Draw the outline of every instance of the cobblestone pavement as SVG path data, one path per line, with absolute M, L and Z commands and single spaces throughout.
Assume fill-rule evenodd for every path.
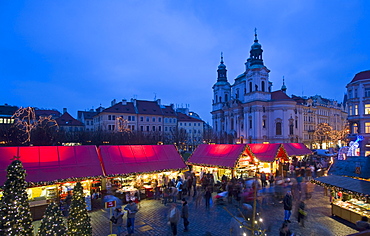
M 318 236 L 322 235 L 329 236 L 344 236 L 356 232 L 352 224 L 338 219 L 332 218 L 329 199 L 323 195 L 323 189 L 319 186 L 315 186 L 315 190 L 311 199 L 306 201 L 308 215 L 304 228 L 298 224 L 294 209 L 291 219 L 290 228 L 295 235 L 308 236 Z M 225 236 L 230 235 L 229 228 L 231 216 L 222 205 L 214 205 L 210 210 L 206 210 L 203 201 L 201 206 L 197 208 L 191 197 L 188 199 L 189 207 L 189 232 L 183 232 L 183 225 L 181 220 L 178 226 L 179 236 L 187 235 L 188 236 Z M 143 200 L 140 204 L 140 209 L 136 216 L 135 227 L 135 235 L 140 236 L 148 236 L 152 235 L 159 236 L 168 236 L 172 234 L 167 223 L 167 216 L 170 206 L 165 206 L 158 200 Z M 274 202 L 276 203 L 262 207 L 261 215 L 264 220 L 264 227 L 267 235 L 279 235 L 279 229 L 283 221 L 283 216 L 284 212 L 282 203 Z M 110 234 L 108 214 L 105 210 L 97 210 L 90 213 L 94 236 L 106 236 Z M 234 215 L 238 212 L 238 206 L 231 204 L 226 204 L 227 209 Z M 36 229 L 40 221 L 34 221 Z M 122 236 L 127 234 L 126 227 Z M 179 200 L 178 206 L 180 209 L 181 205 Z M 126 221 L 126 216 L 123 220 Z

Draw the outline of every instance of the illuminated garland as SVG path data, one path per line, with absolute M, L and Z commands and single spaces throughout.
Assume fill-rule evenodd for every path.
M 312 180 L 310 181 L 315 184 L 331 190 L 331 192 L 343 192 L 347 194 L 351 195 L 358 199 L 361 198 L 369 198 L 369 195 L 367 194 L 360 193 L 348 190 L 337 186 L 321 182 L 322 181 Z
M 27 182 L 27 186 L 28 188 L 35 187 L 45 186 L 49 185 L 62 184 L 68 182 L 78 182 L 88 180 L 98 180 L 106 177 L 101 175 L 100 176 L 86 177 L 74 178 L 60 179 L 52 181 L 48 181 L 32 182 Z
M 178 171 L 189 170 L 189 168 L 187 167 L 183 168 L 175 169 L 166 169 L 153 171 L 147 172 L 136 172 L 124 174 L 114 174 L 108 175 L 105 177 L 128 177 L 132 175 L 149 174 L 154 174 L 162 172 Z

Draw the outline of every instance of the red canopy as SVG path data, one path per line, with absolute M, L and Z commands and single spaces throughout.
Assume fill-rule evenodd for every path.
M 214 145 L 204 144 L 200 144 L 196 149 L 191 156 L 187 162 L 187 163 L 192 164 L 199 165 L 214 166 L 230 168 L 234 168 L 240 156 L 245 150 L 245 144 L 234 144 L 236 145 L 228 144 L 218 144 Z
M 290 156 L 301 156 L 305 155 L 312 154 L 312 151 L 306 147 L 303 143 L 282 143 L 289 157 Z
M 14 156 L 18 156 L 23 165 L 27 174 L 26 181 L 31 182 L 44 182 L 72 178 L 79 178 L 103 175 L 103 171 L 101 166 L 99 157 L 95 146 L 31 146 L 29 147 L 0 147 L 0 184 L 3 185 L 7 178 L 6 168 L 11 163 Z
M 275 160 L 277 158 L 283 158 L 287 160 L 287 154 L 284 149 L 283 149 L 279 143 L 274 143 L 270 144 L 248 144 L 252 152 L 257 159 L 262 162 L 271 162 Z
M 185 163 L 175 146 L 171 145 L 132 145 L 116 146 L 108 145 L 106 146 L 100 146 L 99 149 L 104 167 L 106 171 L 106 175 L 128 174 L 133 173 L 143 173 L 167 170 L 183 169 L 187 167 Z

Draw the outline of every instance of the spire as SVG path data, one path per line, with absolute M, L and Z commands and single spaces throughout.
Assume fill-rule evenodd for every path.
M 262 58 L 262 52 L 263 52 L 261 44 L 258 43 L 257 32 L 257 28 L 255 28 L 254 32 L 255 32 L 254 36 L 255 36 L 254 42 L 252 46 L 251 47 L 250 54 L 249 63 L 252 68 L 254 66 L 259 67 L 264 66 Z
M 283 75 L 283 84 L 281 88 L 281 89 L 285 94 L 287 90 L 287 87 L 285 85 L 285 79 Z
M 254 42 L 258 42 L 257 35 L 257 28 L 255 28 L 254 32 L 255 30 L 255 38 Z
M 218 71 L 217 69 L 218 75 L 217 81 L 220 82 L 218 81 L 223 81 L 227 82 L 227 72 L 226 65 L 224 63 L 223 56 L 223 52 L 221 52 L 221 58 L 220 65 L 218 67 Z

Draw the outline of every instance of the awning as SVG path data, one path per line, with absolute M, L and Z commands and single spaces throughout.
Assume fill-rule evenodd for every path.
M 287 160 L 287 154 L 284 149 L 283 149 L 279 143 L 274 143 L 270 144 L 248 144 L 249 147 L 252 152 L 257 159 L 262 162 L 273 162 L 275 159 L 280 158 Z
M 187 168 L 187 167 L 184 161 L 174 145 L 126 145 L 118 146 L 109 145 L 105 146 L 100 146 L 99 150 L 106 173 L 106 175 L 115 175 L 137 173 L 145 173 L 169 170 L 174 170 Z
M 348 177 L 338 176 L 334 175 L 330 175 L 328 176 L 320 177 L 313 180 L 315 181 L 323 183 L 332 186 L 338 187 L 348 191 L 354 192 L 366 195 L 370 195 L 370 182 L 368 181 L 361 180 Z
M 209 144 L 200 144 L 196 149 L 190 157 L 187 162 L 188 164 L 197 165 L 213 166 L 217 167 L 230 168 L 234 168 L 240 156 L 245 150 L 245 144 L 213 144 L 215 145 Z
M 19 159 L 22 163 L 27 173 L 26 180 L 28 182 L 44 182 L 60 180 L 72 178 L 83 178 L 103 175 L 103 172 L 97 151 L 95 146 L 31 146 L 29 147 L 0 147 L 0 164 L 1 168 L 0 173 L 0 184 L 3 185 L 7 178 L 6 168 L 11 163 L 14 156 L 20 157 Z
M 282 143 L 289 157 L 290 156 L 300 156 L 312 154 L 312 151 L 306 147 L 307 146 L 302 143 Z

